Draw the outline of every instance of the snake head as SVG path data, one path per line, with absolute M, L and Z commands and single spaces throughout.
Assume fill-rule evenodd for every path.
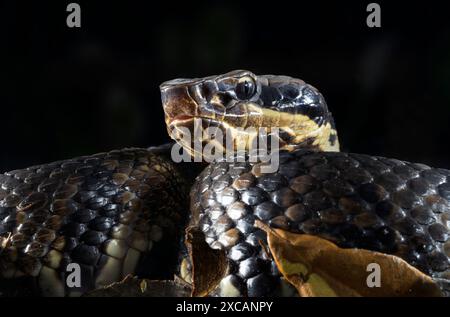
M 280 149 L 287 150 L 302 148 L 323 151 L 339 151 L 339 144 L 332 116 L 321 93 L 315 88 L 301 80 L 286 76 L 264 75 L 256 75 L 249 71 L 243 70 L 237 70 L 222 75 L 191 79 L 177 79 L 165 82 L 160 87 L 166 123 L 169 135 L 191 153 L 198 153 L 198 148 L 194 147 L 193 140 L 201 141 L 203 144 L 212 143 L 225 149 L 230 148 L 223 146 L 231 144 L 233 149 L 240 148 L 248 149 L 258 133 L 262 129 L 267 135 L 278 138 Z M 186 138 L 187 131 L 192 135 L 190 139 Z

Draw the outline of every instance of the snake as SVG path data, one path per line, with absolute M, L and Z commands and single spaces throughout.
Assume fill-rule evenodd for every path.
M 187 226 L 199 228 L 210 248 L 225 251 L 228 269 L 211 296 L 296 296 L 295 290 L 284 279 L 264 245 L 267 240 L 265 232 L 255 225 L 256 221 L 294 233 L 314 235 L 328 240 L 343 248 L 359 248 L 397 256 L 438 282 L 444 294 L 450 292 L 450 170 L 379 156 L 341 152 L 335 123 L 323 96 L 317 89 L 301 80 L 287 76 L 257 75 L 245 69 L 201 78 L 170 80 L 159 85 L 167 132 L 179 147 L 172 144 L 147 148 L 129 148 L 45 164 L 0 174 L 0 291 L 2 296 L 77 296 L 121 280 L 128 274 L 155 279 L 168 279 L 176 275 L 192 283 L 192 267 L 183 247 L 184 232 Z M 241 153 L 248 158 L 252 142 L 257 136 L 252 128 L 258 128 L 277 141 L 278 167 L 272 171 L 264 171 L 265 162 L 257 160 L 232 160 L 227 156 L 212 159 L 202 150 L 206 144 L 214 144 L 216 149 Z M 188 154 L 182 161 L 172 159 L 178 150 Z M 75 268 L 80 272 L 80 283 L 71 282 Z M 197 128 L 202 132 L 190 139 L 185 136 Z M 227 145 L 217 136 L 227 134 L 231 140 Z

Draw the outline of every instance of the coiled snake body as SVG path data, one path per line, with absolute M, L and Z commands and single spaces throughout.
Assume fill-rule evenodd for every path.
M 159 149 L 127 149 L 33 167 L 0 175 L 0 234 L 1 240 L 0 267 L 0 288 L 6 295 L 28 293 L 52 296 L 78 295 L 88 290 L 117 281 L 128 273 L 166 279 L 176 272 L 189 281 L 189 262 L 183 259 L 180 273 L 175 270 L 180 242 L 187 219 L 204 232 L 207 243 L 213 248 L 225 250 L 229 261 L 228 273 L 214 293 L 221 296 L 255 296 L 286 295 L 290 288 L 280 277 L 277 267 L 260 245 L 266 240 L 264 232 L 254 226 L 256 218 L 272 226 L 294 232 L 318 235 L 346 248 L 361 248 L 397 255 L 423 272 L 440 281 L 443 290 L 449 290 L 450 269 L 448 231 L 450 223 L 450 171 L 397 160 L 358 154 L 341 153 L 332 117 L 321 94 L 303 81 L 284 76 L 257 76 L 247 71 L 235 71 L 224 75 L 195 79 L 170 81 L 160 85 L 168 133 L 192 155 L 204 155 L 182 138 L 183 131 L 194 129 L 194 119 L 200 119 L 202 129 L 231 130 L 234 144 L 243 143 L 247 150 L 253 136 L 237 128 L 263 127 L 270 136 L 280 138 L 280 166 L 275 172 L 261 173 L 261 163 L 215 161 L 199 174 L 191 190 L 191 213 L 188 212 L 188 188 L 192 183 L 185 173 L 191 163 L 175 164 Z M 68 287 L 66 281 L 69 263 L 77 263 L 82 269 L 82 286 Z M 215 140 L 213 135 L 202 136 L 203 144 Z M 275 136 L 273 132 L 275 127 L 281 132 Z

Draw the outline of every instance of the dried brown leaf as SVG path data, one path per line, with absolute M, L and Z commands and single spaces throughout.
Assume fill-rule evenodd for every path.
M 400 258 L 395 256 L 362 249 L 348 249 L 340 248 L 333 243 L 320 237 L 303 234 L 296 234 L 277 229 L 272 229 L 259 221 L 257 225 L 267 233 L 269 248 L 280 271 L 287 280 L 296 287 L 301 296 L 368 296 L 372 297 L 379 296 L 442 296 L 440 289 L 431 278 L 410 265 Z M 370 263 L 375 263 L 379 265 L 381 282 L 379 287 L 368 287 L 367 279 L 372 272 L 367 269 Z
M 188 227 L 186 230 L 186 238 L 185 242 L 188 249 L 192 265 L 192 278 L 193 282 L 192 289 L 192 296 L 207 296 L 210 292 L 214 290 L 226 274 L 228 266 L 226 255 L 224 251 L 210 248 L 206 241 L 203 233 L 198 227 Z

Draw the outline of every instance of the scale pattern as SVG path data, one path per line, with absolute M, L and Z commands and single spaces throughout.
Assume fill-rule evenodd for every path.
M 406 162 L 394 159 L 357 154 L 334 152 L 311 152 L 299 151 L 280 154 L 280 167 L 277 172 L 264 174 L 260 171 L 261 163 L 232 163 L 218 162 L 210 165 L 198 177 L 191 193 L 192 224 L 200 226 L 210 247 L 226 250 L 230 264 L 228 276 L 223 279 L 217 291 L 218 295 L 268 296 L 280 293 L 280 275 L 273 261 L 260 245 L 260 241 L 266 243 L 265 233 L 253 225 L 256 218 L 274 227 L 294 232 L 318 235 L 346 248 L 362 248 L 397 255 L 425 273 L 439 279 L 444 289 L 450 290 L 450 243 L 449 239 L 450 216 L 450 170 L 431 168 L 425 165 Z
M 28 295 L 19 292 L 26 291 L 31 295 L 39 294 L 51 296 L 78 295 L 94 288 L 118 281 L 130 273 L 156 278 L 172 278 L 176 266 L 177 252 L 186 213 L 187 186 L 182 183 L 173 163 L 151 150 L 133 148 L 77 158 L 0 174 L 0 241 L 2 245 L 0 252 L 0 290 L 7 295 Z M 69 263 L 78 263 L 81 269 L 81 285 L 67 286 L 66 280 L 72 270 L 67 271 Z

